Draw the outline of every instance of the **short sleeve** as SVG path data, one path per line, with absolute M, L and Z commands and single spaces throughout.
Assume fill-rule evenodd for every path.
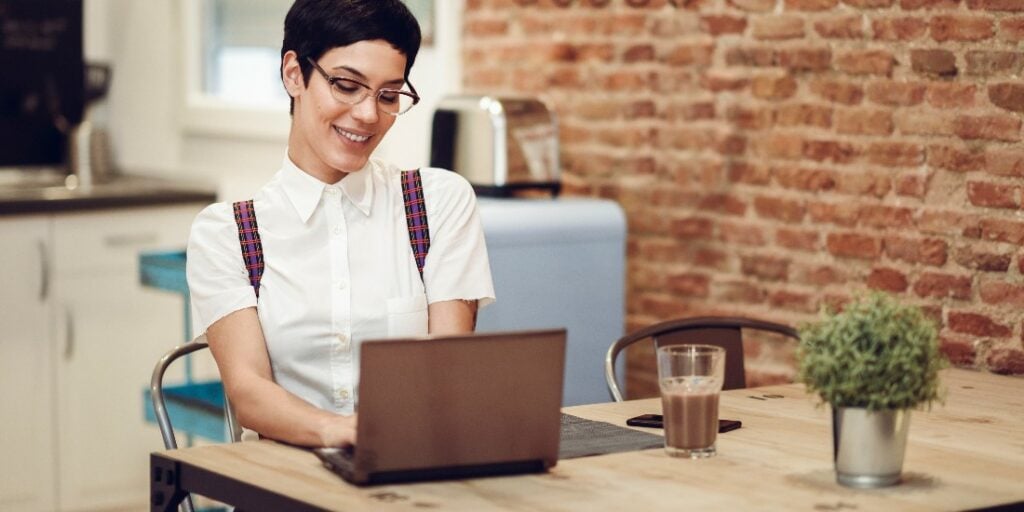
M 431 243 L 425 263 L 424 280 L 428 303 L 452 300 L 478 300 L 480 308 L 494 301 L 495 295 L 483 230 L 473 189 L 461 175 L 442 169 L 426 168 L 421 170 Z
M 231 205 L 227 203 L 217 203 L 209 206 L 199 213 L 193 222 L 187 247 L 186 271 L 191 301 L 193 335 L 194 339 L 205 334 L 210 325 L 232 312 L 257 305 L 255 293 L 250 284 L 242 255 Z

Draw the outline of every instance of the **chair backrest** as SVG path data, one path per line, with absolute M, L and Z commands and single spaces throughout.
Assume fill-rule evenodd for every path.
M 656 347 L 681 344 L 705 344 L 719 346 L 726 350 L 726 361 L 724 389 L 734 389 L 746 387 L 742 338 L 743 329 L 768 331 L 799 339 L 799 335 L 794 328 L 781 324 L 758 320 L 738 317 L 695 317 L 672 320 L 652 325 L 620 338 L 609 347 L 605 360 L 605 377 L 609 391 L 615 401 L 623 401 L 615 372 L 615 362 L 620 352 L 631 344 L 651 337 Z
M 166 370 L 174 361 L 188 354 L 208 348 L 208 344 L 204 341 L 196 340 L 177 347 L 169 351 L 157 362 L 152 375 L 150 390 L 155 415 L 166 449 L 177 449 L 174 431 L 166 408 L 163 389 L 163 377 Z M 237 442 L 241 440 L 241 426 L 237 423 L 234 412 L 226 395 L 224 401 L 224 412 L 229 435 L 232 442 Z

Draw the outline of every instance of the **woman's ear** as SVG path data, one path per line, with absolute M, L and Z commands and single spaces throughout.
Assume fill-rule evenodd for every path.
M 299 64 L 299 58 L 295 51 L 289 50 L 284 55 L 282 59 L 282 77 L 285 88 L 289 95 L 293 98 L 297 97 L 305 88 L 304 80 L 301 68 Z

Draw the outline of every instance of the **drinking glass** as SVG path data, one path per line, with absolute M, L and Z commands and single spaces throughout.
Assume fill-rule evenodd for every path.
M 660 347 L 657 351 L 657 364 L 664 419 L 665 449 L 669 456 L 691 458 L 703 458 L 715 456 L 718 425 L 719 396 L 724 381 L 725 352 L 723 348 L 709 345 L 682 344 Z

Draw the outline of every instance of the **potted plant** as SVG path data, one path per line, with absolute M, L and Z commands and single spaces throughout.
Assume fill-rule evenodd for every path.
M 841 312 L 824 310 L 822 320 L 801 326 L 798 352 L 798 378 L 832 407 L 834 460 L 838 482 L 843 485 L 858 487 L 881 487 L 899 483 L 912 408 L 930 404 L 940 397 L 938 371 L 948 363 L 939 349 L 935 327 L 919 308 L 901 304 L 889 295 L 877 292 L 858 298 L 845 306 Z

